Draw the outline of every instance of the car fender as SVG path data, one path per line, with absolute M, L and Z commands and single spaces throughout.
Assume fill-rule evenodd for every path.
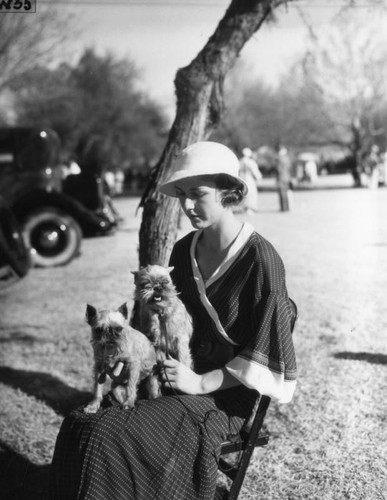
M 16 216 L 22 223 L 31 211 L 35 210 L 43 206 L 51 206 L 60 210 L 72 216 L 77 221 L 81 228 L 84 236 L 89 236 L 99 234 L 104 234 L 112 231 L 113 227 L 112 223 L 104 217 L 84 207 L 83 205 L 73 198 L 57 191 L 49 191 L 42 189 L 38 189 L 29 192 L 19 198 L 13 203 L 12 208 Z

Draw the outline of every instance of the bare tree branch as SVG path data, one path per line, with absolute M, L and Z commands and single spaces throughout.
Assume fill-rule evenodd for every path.
M 59 14 L 53 7 L 45 7 L 35 14 L 9 13 L 0 15 L 0 90 L 9 87 L 13 79 L 18 77 L 28 70 L 37 65 L 47 65 L 51 63 L 60 50 L 63 57 L 64 44 L 69 35 L 68 25 L 72 16 Z

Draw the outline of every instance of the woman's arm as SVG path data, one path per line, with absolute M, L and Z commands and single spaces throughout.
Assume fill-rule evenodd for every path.
M 174 359 L 168 359 L 163 362 L 162 378 L 163 382 L 166 387 L 171 387 L 187 394 L 198 395 L 208 394 L 218 390 L 226 389 L 240 385 L 242 384 L 224 368 L 214 370 L 200 375 L 195 373 L 191 369 Z

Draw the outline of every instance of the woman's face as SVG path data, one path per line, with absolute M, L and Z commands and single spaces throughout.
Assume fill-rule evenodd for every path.
M 221 203 L 221 196 L 219 191 L 216 187 L 215 182 L 198 177 L 179 180 L 175 185 L 177 194 L 181 205 L 184 212 L 190 220 L 193 227 L 197 229 L 205 228 L 217 223 L 224 214 L 226 210 Z

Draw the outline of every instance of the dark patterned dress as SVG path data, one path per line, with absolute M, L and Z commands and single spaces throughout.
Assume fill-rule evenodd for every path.
M 139 400 L 132 410 L 123 410 L 120 406 L 108 403 L 95 414 L 85 414 L 81 407 L 64 419 L 57 441 L 51 469 L 50 500 L 212 500 L 215 493 L 218 457 L 221 443 L 229 433 L 238 432 L 250 413 L 258 391 L 282 402 L 289 402 L 295 389 L 296 366 L 291 331 L 293 312 L 287 294 L 283 264 L 275 249 L 246 223 L 221 265 L 207 282 L 202 279 L 195 257 L 195 248 L 201 232 L 192 232 L 175 244 L 169 264 L 174 266 L 173 279 L 184 303 L 194 317 L 194 331 L 192 348 L 196 372 L 202 373 L 224 366 L 241 382 L 239 386 L 203 396 L 173 395 L 151 400 Z

